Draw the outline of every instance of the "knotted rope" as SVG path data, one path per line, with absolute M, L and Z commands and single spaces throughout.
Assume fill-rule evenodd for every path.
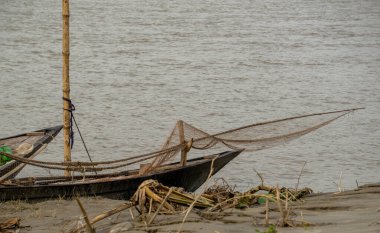
M 71 99 L 70 99 L 63 97 L 63 100 L 68 102 L 70 107 L 70 109 L 63 109 L 70 112 L 70 147 L 72 150 L 74 143 L 74 138 L 73 123 L 73 121 L 78 131 L 80 137 L 85 149 L 89 159 L 90 160 L 92 164 L 93 163 L 92 159 L 90 155 L 85 142 L 83 138 L 80 130 L 75 118 L 74 113 L 74 112 L 76 109 Z M 94 171 L 97 175 L 96 170 L 94 170 Z
M 64 111 L 68 111 L 70 114 L 70 148 L 72 149 L 74 145 L 74 134 L 73 127 L 74 113 L 75 109 L 76 111 L 74 104 L 73 105 L 72 100 L 64 97 L 62 97 L 64 101 L 68 102 L 69 104 L 69 109 L 67 109 L 63 108 Z

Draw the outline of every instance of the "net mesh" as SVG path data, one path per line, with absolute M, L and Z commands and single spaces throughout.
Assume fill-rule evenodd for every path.
M 232 149 L 244 149 L 250 151 L 255 151 L 264 149 L 283 144 L 300 137 L 306 134 L 314 131 L 326 125 L 339 118 L 356 110 L 356 109 L 346 110 L 313 114 L 276 120 L 253 124 L 212 135 L 205 132 L 183 121 L 178 121 L 176 125 L 167 139 L 162 149 L 166 149 L 179 144 L 193 140 L 192 148 L 200 150 L 208 149 L 222 145 Z M 177 150 L 155 158 L 152 164 L 152 168 L 159 166 L 172 158 L 181 150 Z M 180 127 L 183 127 L 183 141 L 180 136 L 181 132 Z
M 52 169 L 86 172 L 109 170 L 123 168 L 127 166 L 145 162 L 143 174 L 149 172 L 171 160 L 179 154 L 193 148 L 192 155 L 195 150 L 204 150 L 209 149 L 216 150 L 225 147 L 233 149 L 244 149 L 250 151 L 255 151 L 283 144 L 316 130 L 347 114 L 348 114 L 358 109 L 349 109 L 340 111 L 312 114 L 253 124 L 219 133 L 215 134 L 210 134 L 187 123 L 179 120 L 171 132 L 161 149 L 148 153 L 135 156 L 126 157 L 116 160 L 93 162 L 52 162 L 33 160 L 16 156 L 3 154 L 17 161 L 35 166 Z

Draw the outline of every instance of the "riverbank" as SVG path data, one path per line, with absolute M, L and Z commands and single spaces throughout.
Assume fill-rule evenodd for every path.
M 363 185 L 357 189 L 338 193 L 327 193 L 313 194 L 302 200 L 290 204 L 290 213 L 289 218 L 296 227 L 277 227 L 277 232 L 353 232 L 365 232 L 372 233 L 380 231 L 380 184 Z M 0 218 L 0 222 L 13 217 L 20 218 L 20 232 L 66 232 L 79 225 L 84 223 L 80 210 L 75 200 L 61 200 L 52 200 L 36 203 L 28 203 L 20 201 L 5 202 L 0 204 L 2 214 Z M 253 232 L 257 229 L 263 231 L 269 228 L 264 225 L 265 221 L 265 204 L 255 207 L 241 210 L 231 209 L 222 213 L 205 215 L 194 212 L 190 214 L 182 227 L 182 232 Z M 134 221 L 128 209 L 95 224 L 96 232 L 177 232 L 181 225 L 183 214 L 158 216 L 154 222 L 149 227 L 137 220 L 134 214 Z M 120 200 L 113 200 L 98 197 L 80 198 L 90 218 L 125 203 Z M 274 202 L 269 204 L 269 224 L 277 224 L 280 218 L 280 213 Z

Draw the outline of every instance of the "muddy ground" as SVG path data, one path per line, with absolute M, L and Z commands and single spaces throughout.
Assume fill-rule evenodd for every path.
M 305 232 L 316 233 L 320 232 L 355 233 L 361 232 L 366 233 L 380 233 L 380 184 L 363 185 L 357 189 L 338 193 L 326 193 L 314 194 L 289 205 L 291 211 L 288 220 L 295 227 L 276 227 L 277 232 Z M 11 232 L 66 232 L 84 223 L 81 212 L 76 201 L 59 199 L 35 203 L 28 203 L 21 201 L 15 201 L 0 203 L 0 222 L 10 218 L 16 217 L 21 219 L 20 223 L 21 228 Z M 182 228 L 182 232 L 206 232 L 215 233 L 234 232 L 251 233 L 257 230 L 264 231 L 268 229 L 265 224 L 265 205 L 260 205 L 241 210 L 231 209 L 222 213 L 204 214 L 192 211 Z M 180 228 L 184 214 L 180 213 L 173 215 L 159 215 L 152 224 L 148 226 L 139 219 L 136 211 L 126 210 L 95 224 L 96 232 L 177 232 Z M 98 197 L 80 198 L 90 218 L 118 206 L 126 202 L 119 200 L 114 200 Z M 276 203 L 269 203 L 269 224 L 279 224 L 280 216 Z

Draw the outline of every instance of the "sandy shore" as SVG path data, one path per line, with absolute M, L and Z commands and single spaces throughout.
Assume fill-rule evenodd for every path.
M 315 194 L 304 199 L 290 204 L 292 214 L 290 218 L 300 226 L 294 227 L 277 227 L 277 232 L 332 232 L 351 233 L 366 232 L 370 233 L 380 232 L 380 184 L 364 185 L 355 190 L 338 193 L 329 193 Z M 17 217 L 21 219 L 19 232 L 67 232 L 74 227 L 82 224 L 81 212 L 75 200 L 52 200 L 36 203 L 28 203 L 20 201 L 15 201 L 0 203 L 1 214 L 0 222 L 13 217 Z M 232 209 L 222 213 L 203 215 L 194 212 L 190 214 L 182 228 L 182 232 L 248 232 L 253 233 L 257 229 L 262 231 L 268 228 L 262 225 L 265 221 L 265 204 L 242 210 Z M 176 232 L 180 227 L 184 214 L 170 215 L 161 215 L 148 227 L 136 219 L 132 219 L 130 211 L 126 210 L 95 224 L 96 232 Z M 124 201 L 107 199 L 99 197 L 81 198 L 81 200 L 91 218 L 105 211 L 121 205 Z M 275 203 L 270 203 L 269 222 L 274 225 L 280 220 L 280 214 Z

